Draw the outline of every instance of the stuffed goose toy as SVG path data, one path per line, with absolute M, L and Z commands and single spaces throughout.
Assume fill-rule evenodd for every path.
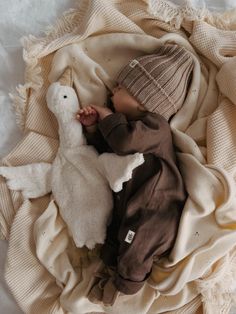
M 23 198 L 36 198 L 51 192 L 59 208 L 60 213 L 67 225 L 77 247 L 85 246 L 92 250 L 97 243 L 104 243 L 106 233 L 106 229 L 112 210 L 113 204 L 112 193 L 111 189 L 116 192 L 122 190 L 122 184 L 131 178 L 133 169 L 142 164 L 144 161 L 143 155 L 138 153 L 133 155 L 121 156 L 106 153 L 99 155 L 93 146 L 87 145 L 82 126 L 75 118 L 79 108 L 79 102 L 74 89 L 70 86 L 63 85 L 71 75 L 71 69 L 68 68 L 59 81 L 51 84 L 49 88 L 46 96 L 48 108 L 53 112 L 57 119 L 59 128 L 59 148 L 56 156 L 52 164 L 42 162 L 16 167 L 0 167 L 0 174 L 6 178 L 9 189 L 22 191 Z

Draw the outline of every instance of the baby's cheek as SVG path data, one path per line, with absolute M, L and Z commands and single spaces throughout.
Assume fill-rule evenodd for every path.
M 123 112 L 123 106 L 121 102 L 119 101 L 115 101 L 117 102 L 113 103 L 115 111 L 118 112 Z

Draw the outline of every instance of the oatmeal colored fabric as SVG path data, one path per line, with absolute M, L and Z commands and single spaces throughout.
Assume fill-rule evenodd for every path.
M 26 84 L 18 88 L 19 94 L 14 98 L 18 120 L 25 133 L 25 137 L 10 154 L 1 161 L 3 165 L 21 165 L 39 161 L 52 162 L 56 153 L 58 145 L 57 122 L 46 106 L 45 95 L 50 81 L 56 81 L 69 65 L 74 71 L 74 85 L 82 106 L 91 103 L 104 104 L 106 97 L 106 87 L 111 90 L 115 83 L 115 75 L 130 59 L 153 52 L 164 43 L 175 43 L 186 48 L 195 56 L 192 81 L 184 104 L 171 121 L 174 143 L 179 151 L 178 156 L 181 170 L 189 196 L 183 211 L 176 243 L 169 258 L 154 264 L 150 278 L 140 291 L 133 296 L 120 296 L 112 307 L 105 307 L 91 303 L 85 296 L 89 288 L 88 284 L 99 263 L 98 250 L 90 252 L 75 247 L 59 214 L 57 206 L 49 196 L 34 200 L 23 201 L 20 193 L 9 191 L 2 177 L 0 183 L 0 214 L 1 236 L 10 240 L 5 275 L 10 290 L 25 313 L 126 313 L 153 314 L 166 312 L 194 314 L 202 303 L 203 313 L 227 313 L 232 301 L 232 292 L 230 288 L 235 276 L 235 238 L 236 234 L 235 213 L 235 171 L 236 167 L 235 122 L 236 112 L 232 68 L 225 65 L 233 60 L 236 53 L 235 40 L 235 12 L 214 16 L 205 10 L 197 10 L 188 7 L 180 10 L 161 0 L 132 1 L 116 0 L 86 0 L 75 10 L 70 11 L 42 38 L 29 37 L 23 40 L 26 65 Z M 224 81 L 229 79 L 232 85 L 225 86 Z

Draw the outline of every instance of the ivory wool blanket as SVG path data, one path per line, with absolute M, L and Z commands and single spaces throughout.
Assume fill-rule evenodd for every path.
M 195 63 L 193 77 L 185 103 L 171 121 L 174 142 L 177 148 L 180 167 L 189 196 L 185 205 L 175 245 L 168 259 L 164 259 L 158 264 L 154 263 L 151 275 L 144 287 L 134 296 L 120 296 L 112 307 L 104 307 L 92 303 L 85 297 L 90 279 L 99 261 L 98 250 L 89 251 L 76 248 L 53 200 L 49 196 L 24 201 L 20 192 L 9 191 L 3 178 L 0 178 L 0 215 L 1 237 L 9 240 L 9 247 L 5 275 L 10 290 L 25 313 L 137 313 L 195 313 L 201 305 L 204 313 L 228 313 L 233 298 L 232 285 L 235 279 L 236 252 L 235 248 L 236 230 L 236 181 L 236 151 L 235 136 L 236 100 L 234 68 L 236 64 L 236 12 L 213 16 L 206 10 L 198 10 L 188 7 L 178 10 L 168 2 L 155 0 L 108 0 L 84 0 L 79 7 L 66 13 L 55 26 L 50 28 L 43 38 L 27 37 L 24 41 L 24 57 L 26 64 L 26 83 L 18 89 L 19 94 L 15 98 L 15 106 L 18 120 L 25 134 L 23 139 L 12 152 L 2 160 L 1 165 L 15 166 L 38 162 L 53 162 L 58 146 L 58 129 L 56 119 L 47 108 L 45 95 L 50 82 L 56 81 L 68 66 L 74 69 L 74 85 L 82 106 L 90 103 L 105 104 L 108 89 L 114 88 L 116 75 L 122 66 L 134 57 L 154 52 L 159 45 L 169 42 L 185 46 L 194 56 Z

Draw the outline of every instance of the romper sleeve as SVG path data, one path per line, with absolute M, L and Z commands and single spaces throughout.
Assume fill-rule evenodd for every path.
M 86 138 L 88 146 L 89 145 L 90 145 L 94 146 L 98 153 L 101 154 L 105 152 L 112 152 L 109 146 L 105 140 L 103 136 L 98 128 L 96 128 L 93 132 L 89 132 L 85 130 L 84 129 L 84 134 Z
M 102 120 L 99 124 L 99 128 L 104 138 L 114 153 L 121 155 L 125 155 L 135 153 L 137 152 L 142 153 L 149 153 L 159 149 L 160 144 L 164 141 L 166 137 L 171 135 L 168 123 L 163 122 L 164 118 L 157 119 L 153 119 L 152 123 L 148 120 L 142 119 L 144 120 L 128 121 L 124 114 L 120 113 L 113 113 Z

